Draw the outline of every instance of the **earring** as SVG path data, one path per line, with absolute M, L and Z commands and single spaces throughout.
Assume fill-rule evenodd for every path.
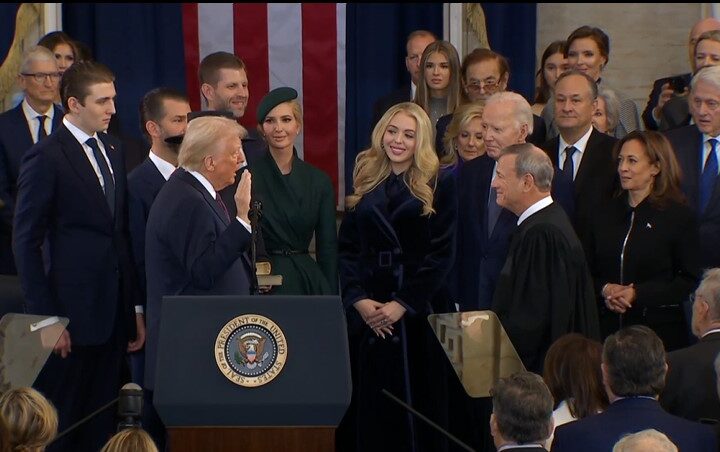
M 385 151 L 384 142 L 383 144 L 382 142 L 380 147 L 382 151 Z

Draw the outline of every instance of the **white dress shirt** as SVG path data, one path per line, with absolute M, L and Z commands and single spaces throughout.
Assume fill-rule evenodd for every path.
M 718 162 L 720 162 L 720 135 L 716 136 L 711 136 L 707 134 L 703 134 L 703 156 L 701 165 L 701 174 L 704 169 L 708 156 L 712 148 L 708 140 L 713 139 L 717 140 L 716 148 L 715 153 L 716 151 L 716 157 Z M 719 171 L 720 173 L 720 165 L 718 165 Z
M 589 138 L 593 130 L 592 124 L 586 133 L 578 140 L 574 143 L 566 143 L 561 134 L 559 137 L 558 162 L 558 167 L 562 170 L 564 166 L 566 153 L 565 148 L 572 146 L 578 150 L 572 155 L 573 167 L 573 181 L 576 178 L 580 164 L 584 154 Z
M 32 138 L 33 143 L 38 143 L 38 135 L 40 121 L 37 116 L 45 115 L 44 127 L 47 135 L 50 135 L 52 131 L 52 124 L 54 117 L 55 110 L 52 104 L 47 112 L 40 113 L 35 111 L 29 104 L 25 98 L 21 103 L 23 112 L 27 122 Z
M 188 172 L 196 178 L 203 186 L 206 189 L 213 199 L 217 199 L 217 193 L 214 189 L 212 185 L 200 172 L 188 170 Z M 237 221 L 241 223 L 249 233 L 252 233 L 251 226 L 240 218 L 241 217 L 236 216 Z
M 166 181 L 168 180 L 176 168 L 175 166 L 156 155 L 151 149 L 149 153 L 149 158 L 153 163 Z
M 107 152 L 102 142 L 98 137 L 97 132 L 90 136 L 74 125 L 65 117 L 62 122 L 81 145 L 90 163 L 94 170 L 104 192 L 105 183 L 101 173 L 100 168 L 96 160 L 92 148 L 85 142 L 90 138 L 95 138 L 102 155 L 105 159 L 112 176 L 114 177 L 114 171 L 108 157 Z

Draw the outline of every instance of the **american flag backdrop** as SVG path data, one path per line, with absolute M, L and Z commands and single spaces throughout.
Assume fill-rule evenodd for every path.
M 345 107 L 346 59 L 346 5 L 341 3 L 318 3 L 312 4 L 290 3 L 277 4 L 273 3 L 185 3 L 182 7 L 182 18 L 187 90 L 193 109 L 200 109 L 198 69 L 199 63 L 206 55 L 218 51 L 233 52 L 243 60 L 247 67 L 250 94 L 247 110 L 241 122 L 247 129 L 256 127 L 256 108 L 261 99 L 268 91 L 277 87 L 288 86 L 297 89 L 304 116 L 303 130 L 295 145 L 301 158 L 326 172 L 331 177 L 339 203 L 344 199 Z

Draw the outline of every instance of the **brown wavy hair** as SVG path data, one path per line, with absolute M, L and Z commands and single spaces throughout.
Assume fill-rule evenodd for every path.
M 571 333 L 562 336 L 555 341 L 548 350 L 544 362 L 543 377 L 553 396 L 556 405 L 565 400 L 572 415 L 578 419 L 593 415 L 608 407 L 608 398 L 603 386 L 601 369 L 602 355 L 602 344 L 577 333 Z
M 534 103 L 547 103 L 552 95 L 552 90 L 544 76 L 544 65 L 549 57 L 555 54 L 559 53 L 565 56 L 565 41 L 561 40 L 557 40 L 548 45 L 542 55 L 539 68 L 536 74 L 536 79 L 538 82 L 535 93 Z
M 434 148 L 434 129 L 427 114 L 417 103 L 405 102 L 393 106 L 384 114 L 372 132 L 370 148 L 359 153 L 356 159 L 353 174 L 353 194 L 346 197 L 347 208 L 351 210 L 358 204 L 364 195 L 372 191 L 390 175 L 391 169 L 390 161 L 382 145 L 382 139 L 390 122 L 395 115 L 401 112 L 406 114 L 414 119 L 416 124 L 415 147 L 412 164 L 404 176 L 404 181 L 413 196 L 422 202 L 424 216 L 434 213 L 433 204 L 434 195 L 440 163 Z
M 461 101 L 461 73 L 459 56 L 454 46 L 449 42 L 440 40 L 429 44 L 425 49 L 421 57 L 419 79 L 414 102 L 421 106 L 425 111 L 429 111 L 430 96 L 430 92 L 425 79 L 425 66 L 430 56 L 434 53 L 442 53 L 447 57 L 450 68 L 450 77 L 447 89 L 447 101 L 445 114 L 452 114 Z

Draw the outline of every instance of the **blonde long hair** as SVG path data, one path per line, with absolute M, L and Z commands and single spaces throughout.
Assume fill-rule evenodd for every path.
M 434 213 L 433 200 L 440 164 L 434 148 L 434 136 L 435 128 L 431 125 L 429 117 L 421 107 L 411 102 L 405 102 L 393 106 L 384 114 L 374 129 L 371 136 L 371 147 L 359 153 L 356 159 L 353 175 L 353 183 L 354 193 L 346 197 L 346 204 L 349 210 L 353 210 L 365 194 L 370 192 L 374 189 L 390 175 L 391 169 L 390 161 L 382 145 L 382 139 L 390 122 L 396 114 L 401 112 L 413 118 L 416 124 L 415 147 L 412 164 L 405 174 L 404 181 L 413 196 L 422 202 L 424 216 Z

